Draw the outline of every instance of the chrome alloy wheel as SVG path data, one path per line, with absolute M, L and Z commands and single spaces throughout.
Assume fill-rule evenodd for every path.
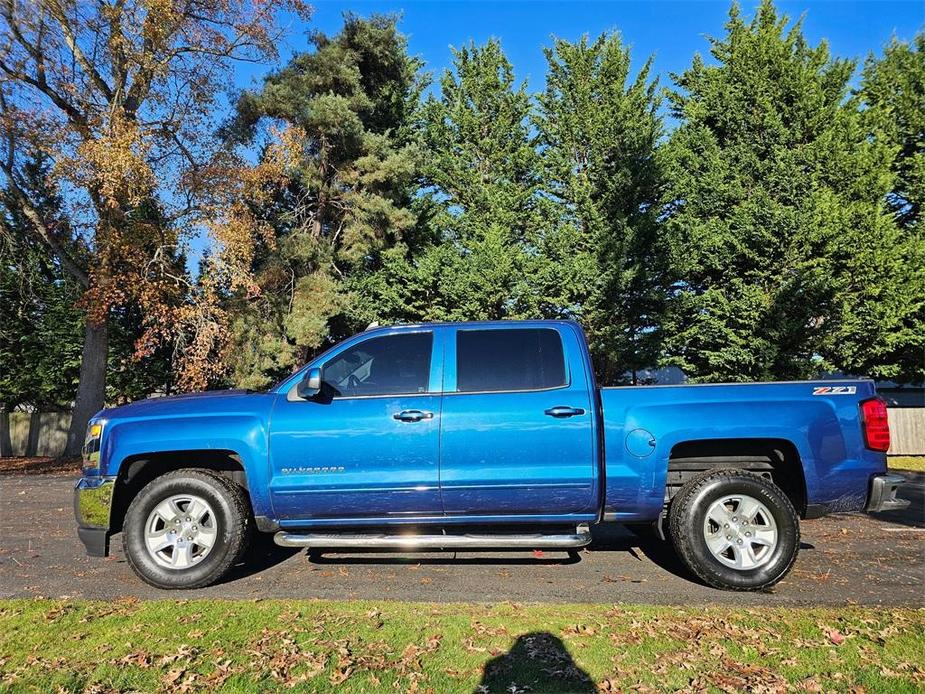
M 196 495 L 180 494 L 168 497 L 159 503 L 148 516 L 145 526 L 145 543 L 148 553 L 161 566 L 172 569 L 184 569 L 200 563 L 209 553 L 216 542 L 217 534 L 217 522 L 215 513 L 207 501 Z
M 765 505 L 751 496 L 737 494 L 724 496 L 709 507 L 704 521 L 703 532 L 708 549 L 716 559 L 725 565 L 738 570 L 750 570 L 760 567 L 770 560 L 778 543 L 778 532 L 776 523 L 771 513 Z

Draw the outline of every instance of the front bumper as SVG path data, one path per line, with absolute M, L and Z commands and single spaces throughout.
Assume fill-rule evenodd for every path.
M 890 474 L 881 474 L 873 477 L 871 481 L 867 504 L 865 508 L 866 512 L 874 512 L 904 509 L 910 505 L 910 500 L 896 499 L 896 493 L 900 485 L 906 481 L 903 476 Z
M 74 509 L 78 527 L 78 535 L 85 546 L 88 556 L 107 556 L 109 549 L 110 516 L 115 482 L 115 477 L 86 477 L 79 480 L 74 490 Z

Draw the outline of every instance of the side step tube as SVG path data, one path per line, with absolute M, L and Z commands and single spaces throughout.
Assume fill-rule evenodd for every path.
M 338 548 L 398 549 L 408 551 L 450 549 L 478 550 L 483 549 L 530 549 L 567 550 L 583 547 L 591 542 L 591 534 L 587 523 L 576 526 L 575 534 L 548 534 L 536 533 L 514 534 L 467 534 L 463 535 L 383 534 L 313 533 L 299 533 L 280 531 L 274 535 L 274 542 L 283 547 Z

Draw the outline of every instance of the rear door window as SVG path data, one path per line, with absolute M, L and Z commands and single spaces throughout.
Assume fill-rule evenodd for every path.
M 556 330 L 544 328 L 480 330 L 457 330 L 457 392 L 485 392 L 539 390 L 555 388 L 566 385 L 564 357 L 560 335 Z

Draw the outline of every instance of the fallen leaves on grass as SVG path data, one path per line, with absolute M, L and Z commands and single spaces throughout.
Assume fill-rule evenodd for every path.
M 786 679 L 766 667 L 738 662 L 730 658 L 723 658 L 722 667 L 696 680 L 692 683 L 695 689 L 708 689 L 713 686 L 723 692 L 734 694 L 740 692 L 753 692 L 757 694 L 782 694 L 790 689 Z
M 584 624 L 576 624 L 565 627 L 562 633 L 566 636 L 594 636 L 597 632 L 595 628 Z
M 925 614 L 915 610 L 821 609 L 805 610 L 567 606 L 455 605 L 408 606 L 402 603 L 249 602 L 189 601 L 175 603 L 183 610 L 165 611 L 161 602 L 109 603 L 11 601 L 0 610 L 0 689 L 15 689 L 34 681 L 41 690 L 53 690 L 62 676 L 78 680 L 87 691 L 110 691 L 115 671 L 123 689 L 197 692 L 232 687 L 237 690 L 313 690 L 433 692 L 472 690 L 481 685 L 492 691 L 560 690 L 648 692 L 669 690 L 773 693 L 787 691 L 855 691 L 862 680 L 871 691 L 925 687 L 925 669 L 915 661 L 925 637 Z M 75 644 L 78 635 L 83 657 L 49 658 L 55 644 Z

